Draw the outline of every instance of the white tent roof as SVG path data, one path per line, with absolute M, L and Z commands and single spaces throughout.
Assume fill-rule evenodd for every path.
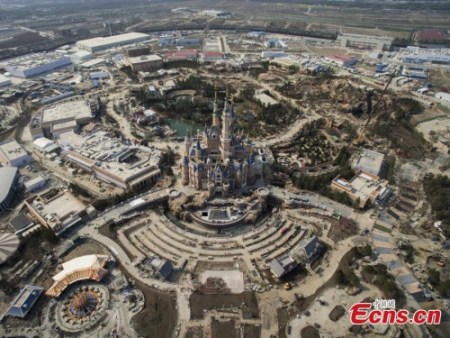
M 54 276 L 53 279 L 55 281 L 59 281 L 63 279 L 68 275 L 76 271 L 98 268 L 102 267 L 108 258 L 108 256 L 104 255 L 87 255 L 85 256 L 77 257 L 62 264 L 63 270 Z

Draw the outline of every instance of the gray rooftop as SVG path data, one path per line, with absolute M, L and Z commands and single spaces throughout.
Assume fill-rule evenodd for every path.
M 32 307 L 41 294 L 43 290 L 43 288 L 37 286 L 27 285 L 19 292 L 18 295 L 11 304 L 10 308 L 8 310 L 7 315 L 17 317 L 24 318 Z
M 8 195 L 11 189 L 18 171 L 19 170 L 15 167 L 1 167 L 0 170 L 0 203 L 3 202 Z
M 24 213 L 20 213 L 19 215 L 14 218 L 10 221 L 11 226 L 13 227 L 16 232 L 20 231 L 29 227 L 35 223 L 28 217 Z

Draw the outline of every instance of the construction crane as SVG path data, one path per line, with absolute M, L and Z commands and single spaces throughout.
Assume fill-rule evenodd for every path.
M 373 110 L 372 111 L 371 94 L 368 93 L 367 101 L 368 107 L 368 112 L 369 116 L 359 135 L 353 143 L 354 145 L 358 146 L 361 144 L 365 134 L 367 128 L 371 120 L 373 115 L 378 111 L 378 108 L 389 86 L 396 75 L 397 73 L 397 69 L 395 69 L 391 75 L 378 100 Z

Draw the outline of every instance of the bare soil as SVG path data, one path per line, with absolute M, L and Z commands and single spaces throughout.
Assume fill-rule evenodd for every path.
M 177 321 L 176 296 L 173 294 L 162 292 L 144 284 L 138 280 L 133 280 L 136 287 L 143 292 L 145 300 L 145 305 L 143 310 L 132 319 L 132 322 L 139 336 L 151 338 L 157 337 L 160 338 L 168 338 L 172 337 Z M 125 270 L 121 268 L 122 272 L 130 279 L 130 277 Z
M 235 321 L 233 320 L 228 321 L 224 322 L 218 321 L 213 318 L 213 320 L 211 324 L 212 338 L 225 338 L 223 337 L 232 338 L 240 338 L 239 329 L 235 327 Z
M 241 294 L 225 295 L 220 294 L 214 295 L 207 295 L 196 292 L 192 294 L 190 299 L 191 317 L 193 319 L 204 319 L 204 310 L 239 308 L 243 310 L 243 315 L 244 319 L 248 319 L 259 318 L 259 309 L 256 297 L 253 292 L 246 291 Z
M 88 255 L 96 254 L 97 255 L 109 255 L 109 251 L 102 245 L 94 241 L 87 239 L 80 245 L 78 245 L 67 254 L 65 256 L 62 261 L 67 261 L 81 256 Z

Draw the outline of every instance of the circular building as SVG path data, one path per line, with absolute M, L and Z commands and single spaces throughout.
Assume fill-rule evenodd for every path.
M 16 188 L 18 180 L 19 175 L 18 174 L 18 169 L 14 167 L 2 167 L 0 170 L 0 212 L 7 210 L 10 208 L 14 200 L 16 193 Z
M 70 304 L 68 309 L 73 316 L 77 318 L 82 318 L 90 315 L 95 309 L 98 303 L 97 299 L 97 295 L 91 292 L 83 292 L 74 295 L 72 299 L 70 300 Z
M 18 237 L 15 235 L 11 233 L 3 233 L 5 234 L 0 234 L 0 264 L 2 264 L 12 255 L 17 251 L 20 242 Z

